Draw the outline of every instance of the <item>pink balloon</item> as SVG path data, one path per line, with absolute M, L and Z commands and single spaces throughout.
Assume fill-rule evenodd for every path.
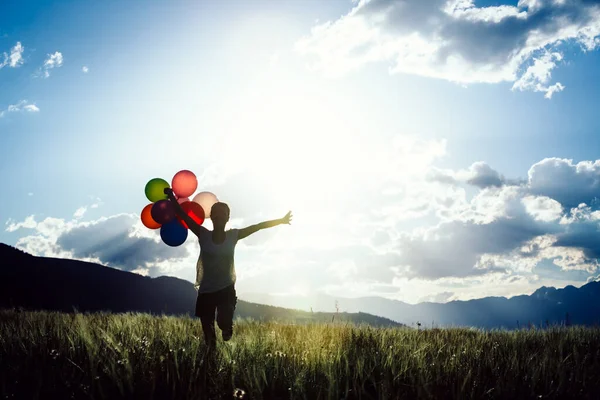
M 205 218 L 210 218 L 210 212 L 213 205 L 219 201 L 217 197 L 211 192 L 204 191 L 199 193 L 194 197 L 192 201 L 198 203 L 203 209 L 205 214 Z
M 173 190 L 177 197 L 187 197 L 192 195 L 196 191 L 198 184 L 197 178 L 194 173 L 188 170 L 182 170 L 177 172 L 173 178 L 171 186 Z
M 177 200 L 179 204 L 186 203 L 184 202 L 190 201 L 189 197 L 180 197 L 182 198 L 178 198 Z

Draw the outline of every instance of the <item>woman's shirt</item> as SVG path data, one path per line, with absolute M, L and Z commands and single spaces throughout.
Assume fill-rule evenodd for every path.
M 226 236 L 224 242 L 216 245 L 211 238 L 213 232 L 201 226 L 199 238 L 198 237 L 201 250 L 197 265 L 197 276 L 195 286 L 199 293 L 208 293 L 220 290 L 235 283 L 236 279 L 234 260 L 234 252 L 238 237 L 239 229 L 232 229 L 225 231 Z

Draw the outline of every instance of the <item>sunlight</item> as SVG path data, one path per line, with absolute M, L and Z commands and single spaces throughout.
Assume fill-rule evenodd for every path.
M 315 208 L 335 208 L 335 204 L 348 186 L 353 184 L 361 166 L 356 160 L 366 157 L 361 152 L 361 144 L 352 133 L 352 127 L 347 126 L 341 112 L 344 101 L 333 94 L 309 86 L 280 71 L 267 82 L 257 83 L 263 90 L 259 92 L 249 91 L 242 95 L 244 106 L 228 128 L 225 146 L 227 162 L 235 165 L 235 170 L 249 172 L 268 185 L 270 193 L 263 193 L 284 208 L 292 208 L 296 214 L 313 212 Z

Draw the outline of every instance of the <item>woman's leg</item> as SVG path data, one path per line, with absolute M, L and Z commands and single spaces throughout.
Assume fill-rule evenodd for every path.
M 198 296 L 196 306 L 196 316 L 200 318 L 204 335 L 206 345 L 210 348 L 214 348 L 216 344 L 215 319 L 216 301 L 213 293 L 199 293 Z
M 224 341 L 228 341 L 233 335 L 233 318 L 235 309 L 237 302 L 237 298 L 234 284 L 222 290 L 220 294 L 216 309 L 217 309 L 217 315 L 216 319 L 219 327 L 222 331 L 222 336 Z

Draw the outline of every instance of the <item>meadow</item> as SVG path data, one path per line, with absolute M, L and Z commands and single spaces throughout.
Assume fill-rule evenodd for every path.
M 580 327 L 551 327 L 543 330 L 489 331 L 461 328 L 438 329 L 382 328 L 335 323 L 297 325 L 237 319 L 233 339 L 225 343 L 220 338 L 215 354 L 206 353 L 199 319 L 187 317 L 97 313 L 93 314 L 0 310 L 0 399 L 92 398 L 97 399 L 137 398 L 142 399 L 382 399 L 447 398 L 474 399 L 490 398 L 598 398 L 600 386 L 600 329 Z

